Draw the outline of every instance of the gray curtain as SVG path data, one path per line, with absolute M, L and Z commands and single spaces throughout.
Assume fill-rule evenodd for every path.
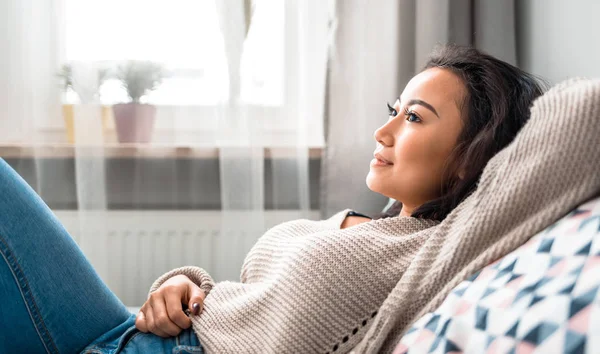
M 326 150 L 323 156 L 321 174 L 321 217 L 326 218 L 340 210 L 347 208 L 374 215 L 382 210 L 389 199 L 369 190 L 365 182 L 375 144 L 373 132 L 387 120 L 386 101 L 393 102 L 410 79 L 425 63 L 429 53 L 437 44 L 448 43 L 471 45 L 512 64 L 516 63 L 515 18 L 515 0 L 401 0 L 397 1 L 381 0 L 372 1 L 356 0 L 337 1 L 337 29 L 329 67 L 326 121 Z

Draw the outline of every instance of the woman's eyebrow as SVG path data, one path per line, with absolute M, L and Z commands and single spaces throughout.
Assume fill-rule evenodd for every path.
M 415 105 L 420 105 L 428 109 L 434 113 L 438 118 L 439 120 L 439 116 L 437 112 L 433 106 L 426 102 L 422 100 L 418 99 L 411 99 L 407 104 L 407 106 Z M 400 97 L 398 97 L 398 101 L 401 102 Z

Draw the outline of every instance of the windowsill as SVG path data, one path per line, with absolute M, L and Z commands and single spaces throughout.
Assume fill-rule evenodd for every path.
M 224 152 L 216 148 L 151 144 L 111 144 L 83 147 L 70 144 L 0 144 L 0 156 L 19 173 L 53 210 L 78 210 L 80 177 L 89 178 L 93 176 L 94 180 L 87 181 L 85 185 L 96 185 L 104 188 L 106 200 L 102 204 L 109 210 L 219 210 L 223 207 L 221 187 L 223 180 L 220 164 L 224 162 L 219 156 L 236 159 L 235 153 L 240 152 L 240 160 L 262 160 L 263 175 L 264 209 L 269 210 L 297 210 L 299 205 L 296 173 L 308 173 L 310 209 L 319 210 L 321 158 L 322 149 L 266 148 L 258 148 L 254 156 L 247 148 Z M 93 168 L 82 173 L 78 168 L 80 157 L 84 166 Z M 100 162 L 93 167 L 85 163 L 91 158 Z M 242 162 L 241 169 L 254 168 L 255 164 L 248 165 Z M 298 168 L 298 160 L 306 164 L 306 168 Z
M 71 158 L 82 156 L 113 158 L 194 158 L 204 159 L 219 158 L 220 147 L 207 147 L 206 145 L 198 144 L 138 143 L 73 144 L 65 143 L 0 143 L 0 157 L 5 158 Z M 264 158 L 292 158 L 298 156 L 298 149 L 293 147 L 264 147 Z M 308 159 L 321 158 L 323 147 L 308 147 Z M 251 147 L 238 146 L 247 150 Z M 247 156 L 246 152 L 241 156 Z

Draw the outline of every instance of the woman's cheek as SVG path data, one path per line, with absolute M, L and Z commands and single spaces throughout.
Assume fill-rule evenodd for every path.
M 408 164 L 420 163 L 424 160 L 427 160 L 431 153 L 431 147 L 430 138 L 423 134 L 417 134 L 417 131 L 408 131 L 398 138 L 396 143 L 395 160 L 406 167 L 409 167 Z
M 395 163 L 397 168 L 395 172 L 400 174 L 406 179 L 410 179 L 411 184 L 425 190 L 433 189 L 433 185 L 439 185 L 440 176 L 447 157 L 447 150 L 446 142 L 441 139 L 430 131 L 423 130 L 415 134 L 407 134 L 397 141 L 397 146 Z

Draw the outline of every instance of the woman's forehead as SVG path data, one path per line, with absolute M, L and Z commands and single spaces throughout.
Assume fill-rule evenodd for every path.
M 438 68 L 430 68 L 418 74 L 411 79 L 406 86 L 400 97 L 402 104 L 414 99 L 419 99 L 427 102 L 433 106 L 439 113 L 450 111 L 460 111 L 460 103 L 464 101 L 466 90 L 462 81 L 458 76 L 449 70 Z

